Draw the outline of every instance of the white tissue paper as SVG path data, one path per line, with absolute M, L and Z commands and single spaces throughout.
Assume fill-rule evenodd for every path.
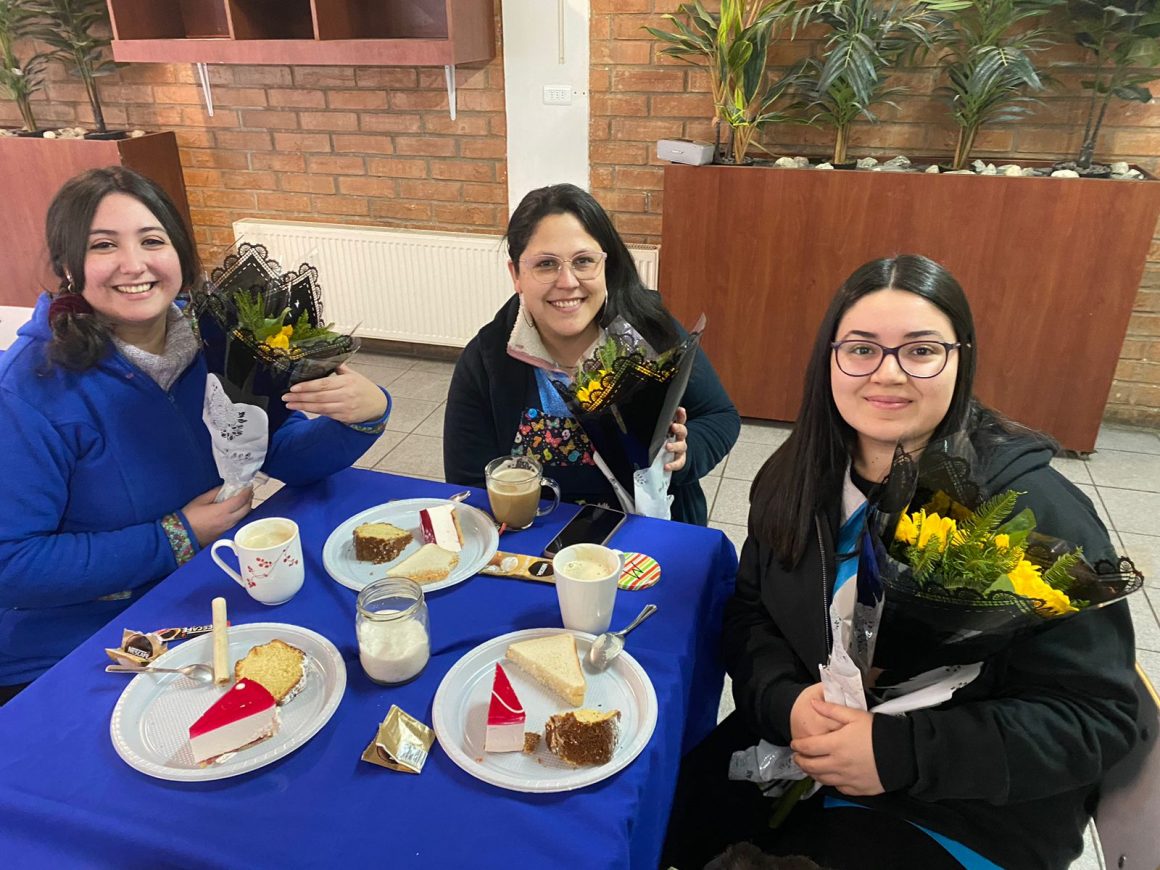
M 256 475 L 264 462 L 268 447 L 268 420 L 266 412 L 261 407 L 231 401 L 217 375 L 211 373 L 207 377 L 203 419 L 210 433 L 215 463 L 224 483 L 214 502 L 221 502 L 235 495 L 252 484 Z
M 827 663 L 818 667 L 826 701 L 859 710 L 867 710 L 867 703 L 861 673 L 848 652 L 851 641 L 853 609 L 856 603 L 856 577 L 848 580 L 836 593 L 830 608 L 831 627 L 835 641 Z M 939 705 L 981 674 L 982 662 L 965 665 L 946 666 L 927 671 L 890 689 L 890 699 L 869 708 L 870 712 L 888 715 L 898 715 Z M 758 745 L 733 753 L 728 774 L 730 780 L 749 780 L 763 785 L 765 796 L 777 797 L 786 791 L 789 783 L 807 776 L 792 760 L 792 750 L 761 740 Z M 786 782 L 766 789 L 764 783 Z M 803 798 L 811 795 L 819 788 L 816 784 Z
M 668 492 L 672 473 L 663 467 L 675 458 L 670 451 L 662 449 L 647 469 L 638 470 L 633 474 L 635 514 L 662 519 L 671 519 L 671 505 L 674 497 Z

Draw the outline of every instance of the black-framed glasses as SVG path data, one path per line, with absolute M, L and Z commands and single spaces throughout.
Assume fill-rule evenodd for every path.
M 581 252 L 571 258 L 565 259 L 550 255 L 543 255 L 533 258 L 521 259 L 520 263 L 529 268 L 534 278 L 543 283 L 555 283 L 562 268 L 567 264 L 576 279 L 581 281 L 594 279 L 601 274 L 607 256 L 607 252 Z
M 859 339 L 851 339 L 831 343 L 839 369 L 845 374 L 854 377 L 866 377 L 876 373 L 887 356 L 894 356 L 901 370 L 908 376 L 918 378 L 932 378 L 942 373 L 946 366 L 951 351 L 961 348 L 962 342 L 922 341 L 909 342 L 893 347 L 888 347 L 874 341 Z

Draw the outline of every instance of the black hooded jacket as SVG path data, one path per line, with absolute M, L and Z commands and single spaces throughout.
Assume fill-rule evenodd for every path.
M 899 716 L 875 715 L 872 734 L 876 765 L 885 793 L 874 798 L 845 798 L 930 828 L 962 843 L 1006 868 L 1064 868 L 1082 852 L 1082 833 L 1098 783 L 1105 772 L 1129 751 L 1135 740 L 1134 643 L 1128 604 L 1124 602 L 1076 614 L 1021 640 L 987 660 L 981 675 L 940 706 Z M 816 520 L 817 542 L 790 571 L 755 533 L 761 505 L 752 506 L 749 537 L 742 550 L 734 598 L 726 605 L 723 650 L 738 710 L 754 735 L 784 746 L 790 740 L 789 711 L 801 691 L 819 681 L 818 665 L 826 661 L 829 649 L 827 612 L 835 577 L 835 546 L 838 505 Z M 1039 442 L 1021 437 L 991 450 L 986 467 L 990 494 L 1014 489 L 1023 493 L 1015 509 L 1032 508 L 1041 531 L 1081 545 L 1090 560 L 1114 556 L 1107 532 L 1088 497 L 1049 466 L 1053 451 Z
M 485 325 L 466 347 L 455 368 L 448 396 L 444 427 L 444 469 L 447 482 L 478 486 L 484 485 L 484 466 L 494 458 L 510 453 L 529 391 L 534 389 L 534 367 L 507 354 L 507 346 L 519 308 L 518 296 L 513 295 L 489 324 Z M 674 496 L 671 519 L 704 526 L 708 521 L 708 505 L 699 483 L 731 450 L 740 432 L 740 418 L 704 352 L 699 349 L 682 404 L 688 413 L 687 457 L 685 467 L 673 474 L 669 492 Z M 563 492 L 564 500 L 571 500 L 568 491 Z

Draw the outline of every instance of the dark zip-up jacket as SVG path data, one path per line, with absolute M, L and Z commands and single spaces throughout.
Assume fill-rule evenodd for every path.
M 515 294 L 467 345 L 456 366 L 448 394 L 444 426 L 444 465 L 446 481 L 458 484 L 484 486 L 484 466 L 495 457 L 510 454 L 529 392 L 534 390 L 534 367 L 507 354 L 507 346 L 519 308 Z M 707 502 L 699 483 L 731 450 L 740 432 L 740 418 L 704 352 L 699 349 L 682 404 L 688 413 L 687 457 L 685 467 L 673 474 L 669 492 L 674 496 L 671 519 L 705 526 L 709 520 Z
M 1082 833 L 1098 783 L 1106 770 L 1127 753 L 1135 741 L 1134 644 L 1128 604 L 1123 601 L 1060 620 L 988 659 L 980 676 L 938 707 L 897 716 L 875 715 L 872 729 L 873 749 L 884 795 L 849 799 L 922 825 L 957 840 L 1007 868 L 1064 868 L 1082 852 Z M 754 531 L 761 507 L 753 505 L 749 536 L 741 555 L 735 595 L 725 609 L 724 654 L 738 710 L 754 735 L 784 746 L 790 740 L 789 712 L 801 691 L 819 681 L 818 665 L 826 661 L 830 645 L 827 614 L 835 576 L 835 545 L 838 505 L 816 519 L 816 540 L 793 569 L 788 571 Z M 1081 545 L 1092 560 L 1114 556 L 1107 533 L 1088 497 L 1049 466 L 1052 451 L 1038 442 L 1023 438 L 1000 446 L 987 464 L 988 492 L 1023 491 L 1015 510 L 1031 507 L 1041 531 Z

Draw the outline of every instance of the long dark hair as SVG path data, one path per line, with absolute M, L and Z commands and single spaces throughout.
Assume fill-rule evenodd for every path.
M 971 398 L 976 367 L 977 341 L 973 319 L 966 296 L 955 278 L 941 265 L 921 255 L 904 255 L 871 261 L 858 268 L 838 290 L 820 324 L 806 372 L 802 402 L 795 427 L 786 442 L 768 459 L 756 477 L 750 493 L 756 533 L 770 545 L 787 569 L 799 561 L 813 535 L 814 515 L 838 499 L 857 434 L 842 417 L 833 401 L 830 366 L 831 345 L 842 317 L 860 298 L 883 289 L 907 291 L 925 298 L 949 318 L 960 346 L 958 368 L 950 407 L 932 437 L 938 438 L 969 425 L 972 420 L 988 413 Z
M 518 272 L 522 255 L 542 219 L 553 214 L 569 214 L 575 217 L 607 254 L 605 269 L 607 300 L 599 325 L 606 326 L 618 315 L 636 328 L 655 350 L 664 351 L 678 342 L 679 335 L 672 318 L 664 306 L 658 293 L 648 289 L 641 280 L 630 252 L 601 205 L 587 192 L 573 184 L 557 184 L 533 190 L 522 199 L 509 220 L 506 235 L 510 259 Z
M 110 193 L 125 193 L 144 204 L 160 222 L 177 253 L 182 270 L 183 290 L 192 287 L 200 275 L 201 269 L 196 249 L 181 213 L 164 190 L 145 176 L 123 167 L 108 167 L 87 171 L 67 181 L 58 192 L 49 207 L 46 219 L 46 241 L 52 270 L 61 281 L 56 295 L 80 295 L 84 290 L 85 264 L 92 222 L 100 204 Z M 53 336 L 48 352 L 50 360 L 72 370 L 83 370 L 95 364 L 109 352 L 111 329 L 105 320 L 82 303 L 60 307 L 49 317 Z

